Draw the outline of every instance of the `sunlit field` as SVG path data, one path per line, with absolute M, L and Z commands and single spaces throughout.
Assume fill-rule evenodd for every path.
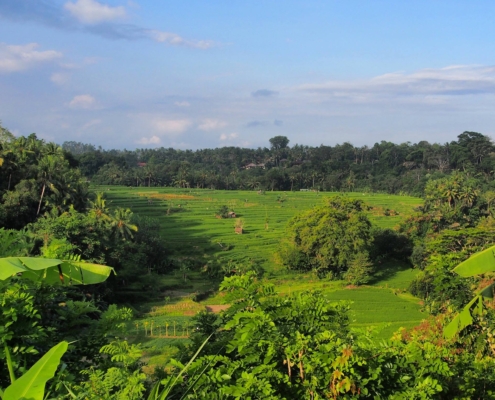
M 338 195 L 335 193 L 297 192 L 267 192 L 258 195 L 256 191 L 224 191 L 159 188 L 132 188 L 111 186 L 94 188 L 105 192 L 111 207 L 128 207 L 137 214 L 154 218 L 160 222 L 162 236 L 173 255 L 190 257 L 208 255 L 214 255 L 228 260 L 241 261 L 250 258 L 259 261 L 267 272 L 275 273 L 281 269 L 275 262 L 274 255 L 284 234 L 287 221 L 295 215 L 314 206 L 323 204 L 326 197 Z M 346 196 L 360 198 L 372 208 L 368 212 L 372 222 L 381 228 L 394 228 L 406 217 L 412 213 L 414 208 L 421 204 L 421 199 L 407 196 L 398 196 L 379 194 L 350 193 Z M 244 221 L 243 235 L 235 234 L 234 229 L 235 219 L 216 219 L 216 213 L 223 204 Z
M 132 188 L 111 186 L 93 188 L 106 194 L 110 207 L 128 207 L 136 214 L 153 218 L 160 222 L 162 236 L 173 258 L 204 258 L 217 257 L 223 262 L 241 263 L 251 259 L 258 262 L 266 272 L 265 277 L 274 284 L 278 293 L 284 295 L 303 290 L 320 290 L 333 302 L 344 301 L 350 304 L 352 327 L 366 329 L 373 328 L 378 339 L 385 339 L 401 327 L 409 328 L 419 324 L 426 315 L 420 312 L 419 301 L 405 291 L 417 272 L 404 264 L 391 262 L 378 266 L 377 272 L 370 284 L 362 287 L 347 287 L 343 281 L 320 280 L 310 273 L 304 274 L 288 271 L 278 264 L 275 254 L 284 235 L 287 222 L 293 216 L 314 206 L 323 204 L 326 197 L 338 195 L 336 193 L 286 192 L 225 191 L 178 189 L 168 188 Z M 173 356 L 176 341 L 186 340 L 193 327 L 191 319 L 199 311 L 207 308 L 218 311 L 215 307 L 224 304 L 223 295 L 214 291 L 217 283 L 209 282 L 206 276 L 197 271 L 191 271 L 185 281 L 178 271 L 163 277 L 163 287 L 171 290 L 172 295 L 164 295 L 162 300 L 140 305 L 141 315 L 127 327 L 129 335 L 144 344 L 148 350 L 151 364 L 163 362 L 163 357 Z M 394 228 L 420 205 L 423 200 L 413 197 L 378 194 L 349 193 L 345 196 L 362 199 L 369 207 L 367 212 L 372 223 L 383 228 Z M 236 234 L 234 230 L 235 218 L 220 219 L 215 215 L 223 204 L 244 221 L 243 234 Z M 210 290 L 213 294 L 201 302 L 193 302 L 194 294 Z

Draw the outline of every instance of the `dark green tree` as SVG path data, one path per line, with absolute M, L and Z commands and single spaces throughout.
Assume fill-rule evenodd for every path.
M 327 199 L 325 205 L 316 207 L 298 215 L 289 221 L 286 232 L 287 238 L 280 253 L 282 260 L 288 268 L 306 270 L 312 269 L 322 274 L 329 272 L 338 275 L 347 270 L 356 253 L 367 252 L 372 242 L 371 225 L 364 211 L 364 202 L 339 196 Z

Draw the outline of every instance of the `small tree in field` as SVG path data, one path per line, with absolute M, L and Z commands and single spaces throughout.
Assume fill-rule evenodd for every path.
M 359 253 L 350 261 L 348 269 L 344 276 L 347 282 L 354 285 L 360 285 L 368 283 L 371 278 L 371 275 L 373 271 L 373 266 L 368 257 L 367 253 Z
M 357 200 L 338 196 L 327 199 L 325 206 L 316 207 L 300 214 L 288 222 L 286 239 L 282 244 L 279 254 L 282 262 L 290 269 L 317 271 L 319 275 L 324 275 L 331 271 L 336 276 L 340 275 L 348 269 L 352 260 L 360 253 L 367 252 L 372 242 L 371 224 L 364 211 L 364 202 Z
M 220 217 L 221 218 L 228 218 L 229 209 L 226 205 L 222 205 L 218 210 L 216 215 Z

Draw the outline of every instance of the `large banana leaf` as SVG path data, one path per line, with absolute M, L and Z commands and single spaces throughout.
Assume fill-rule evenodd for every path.
M 491 272 L 495 271 L 495 245 L 483 251 L 476 253 L 453 269 L 454 272 L 463 277 L 469 277 L 482 274 L 487 272 Z
M 43 281 L 50 284 L 57 285 L 80 285 L 101 283 L 105 281 L 113 270 L 113 268 L 107 266 L 76 261 L 69 261 L 54 259 L 50 259 L 27 257 L 8 257 L 6 258 L 0 258 L 0 280 L 4 280 L 18 274 L 23 277 L 36 281 Z
M 481 290 L 478 294 L 485 298 L 493 299 L 494 298 L 495 290 L 495 283 L 493 283 Z
M 69 343 L 64 341 L 53 347 L 22 376 L 13 383 L 4 391 L 3 400 L 19 400 L 23 399 L 36 400 L 43 400 L 46 382 L 53 377 L 59 365 L 61 358 L 66 351 Z
M 491 284 L 481 290 L 471 302 L 465 306 L 463 310 L 444 328 L 444 336 L 447 338 L 452 338 L 466 327 L 473 323 L 473 314 L 482 314 L 484 297 L 494 299 L 495 284 Z M 452 270 L 462 277 L 469 277 L 495 271 L 495 245 L 489 248 L 473 255 Z
M 467 305 L 466 305 L 462 311 L 444 328 L 443 333 L 446 338 L 449 339 L 453 338 L 456 334 L 460 332 L 465 328 L 473 323 L 473 318 L 471 313 L 471 309 L 476 302 L 478 302 L 477 307 L 475 309 L 478 314 L 481 310 L 478 308 L 482 307 L 482 300 L 481 296 L 477 296 Z

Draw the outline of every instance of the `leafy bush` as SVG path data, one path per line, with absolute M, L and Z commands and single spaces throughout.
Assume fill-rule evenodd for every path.
M 373 271 L 373 264 L 369 260 L 368 255 L 364 253 L 358 253 L 352 260 L 349 265 L 349 267 L 344 276 L 347 282 L 354 285 L 361 285 L 369 282 L 371 275 Z
M 229 209 L 228 206 L 224 205 L 222 205 L 218 210 L 216 214 L 222 218 L 228 218 Z
M 327 199 L 326 204 L 312 209 L 298 215 L 289 221 L 287 229 L 287 243 L 282 250 L 281 258 L 288 268 L 303 270 L 311 268 L 317 270 L 319 274 L 326 274 L 329 270 L 337 274 L 347 270 L 356 253 L 367 251 L 372 241 L 371 224 L 363 210 L 364 206 L 362 201 L 338 196 Z
M 390 341 L 377 343 L 369 333 L 349 331 L 346 305 L 330 304 L 323 294 L 305 292 L 282 297 L 276 294 L 271 285 L 256 280 L 252 274 L 226 278 L 221 286 L 232 305 L 220 318 L 210 314 L 203 314 L 197 320 L 199 331 L 194 350 L 201 350 L 201 356 L 197 358 L 197 352 L 187 365 L 177 361 L 171 363 L 177 370 L 161 383 L 178 383 L 169 391 L 172 396 L 192 399 L 243 398 L 284 399 L 301 398 L 383 398 L 414 399 L 447 398 L 492 398 L 495 394 L 495 360 L 491 357 L 477 358 L 470 345 L 464 346 L 444 340 L 441 319 L 423 322 L 420 327 L 396 333 Z M 205 346 L 199 344 L 204 337 L 212 338 Z M 187 376 L 183 373 L 187 367 Z

